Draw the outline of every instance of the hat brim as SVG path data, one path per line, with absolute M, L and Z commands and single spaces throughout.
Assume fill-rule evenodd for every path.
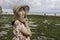
M 13 10 L 14 14 L 15 12 L 19 12 L 19 9 L 24 8 L 26 13 L 28 13 L 30 9 L 28 5 L 18 5 L 14 7 Z

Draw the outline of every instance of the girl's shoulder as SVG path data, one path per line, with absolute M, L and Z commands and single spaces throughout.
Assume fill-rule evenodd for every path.
M 14 24 L 17 25 L 21 22 L 19 20 L 15 20 Z
M 18 25 L 20 23 L 19 20 L 15 20 L 13 21 L 12 22 L 12 27 L 14 25 Z
M 15 20 L 15 23 L 19 23 L 20 21 L 19 20 Z

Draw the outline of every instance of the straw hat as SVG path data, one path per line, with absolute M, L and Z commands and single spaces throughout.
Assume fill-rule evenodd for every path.
M 14 5 L 13 11 L 14 13 L 18 13 L 21 8 L 23 8 L 26 13 L 28 13 L 30 8 L 29 7 L 28 5 L 16 5 L 15 7 Z

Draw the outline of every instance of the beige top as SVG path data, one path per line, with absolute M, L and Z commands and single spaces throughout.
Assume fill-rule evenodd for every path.
M 25 27 L 23 23 L 19 23 L 21 22 L 18 20 L 16 20 L 14 24 L 18 26 L 16 28 L 16 29 L 17 30 L 13 30 L 14 35 L 16 35 L 16 31 L 18 32 L 18 36 L 22 37 L 20 38 L 24 37 L 22 33 L 21 34 L 21 29 Z M 29 36 L 28 38 L 27 36 L 26 40 L 30 40 Z M 19 25 L 17 25 L 17 24 L 18 24 Z

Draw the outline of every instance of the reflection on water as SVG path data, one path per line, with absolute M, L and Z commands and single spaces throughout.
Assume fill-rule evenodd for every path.
M 7 19 L 7 17 L 6 16 L 2 16 L 3 19 Z
M 3 24 L 5 25 L 1 28 L 7 28 L 12 27 L 12 26 L 8 24 Z
M 7 32 L 5 31 L 1 31 L 0 34 L 0 36 L 3 36 L 7 34 Z
M 9 38 L 7 37 L 3 38 L 5 39 Z
M 29 21 L 29 26 L 33 27 L 37 27 L 38 25 L 33 23 L 36 23 L 32 21 Z
M 60 25 L 60 24 L 54 24 L 56 25 Z
M 43 36 L 41 36 L 39 37 L 43 40 L 47 40 L 47 37 Z
M 29 24 L 33 24 L 36 23 L 30 20 L 29 23 Z

